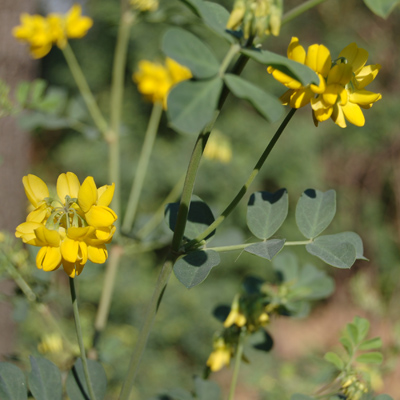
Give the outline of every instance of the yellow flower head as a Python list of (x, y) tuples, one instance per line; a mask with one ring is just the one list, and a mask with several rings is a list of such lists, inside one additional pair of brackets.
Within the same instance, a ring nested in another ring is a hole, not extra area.
[(15, 235), (25, 243), (40, 247), (36, 260), (37, 267), (46, 271), (52, 271), (58, 269), (61, 265), (70, 277), (74, 277), (82, 272), (84, 266), (88, 260), (97, 263), (104, 263), (108, 256), (105, 244), (110, 242), (115, 231), (114, 223), (117, 217), (113, 210), (108, 207), (111, 202), (114, 192), (114, 184), (97, 188), (92, 177), (86, 178), (82, 185), (75, 174), (68, 172), (59, 176), (57, 182), (57, 192), (58, 198), (51, 198), (46, 184), (39, 178), (34, 175), (24, 176), (23, 183), (27, 197), (34, 209), (28, 216), (26, 221), (17, 227)]
[(161, 102), (165, 110), (167, 107), (167, 97), (169, 92), (173, 86), (181, 81), (189, 79), (192, 77), (190, 70), (171, 59), (167, 58), (165, 64), (154, 63), (147, 60), (142, 60), (139, 62), (138, 69), (133, 75), (133, 80), (137, 83), (138, 89), (146, 98), (154, 103)]
[(240, 307), (240, 301), (239, 296), (236, 296), (232, 304), (230, 312), (224, 323), (224, 327), (227, 328), (233, 325), (234, 324), (238, 326), (238, 327), (242, 327), (246, 324), (247, 320), (245, 315), (241, 312)]
[(281, 98), (282, 104), (288, 104), (293, 108), (300, 108), (311, 103), (315, 125), (330, 118), (341, 127), (346, 127), (345, 119), (357, 126), (364, 126), (365, 120), (361, 108), (367, 109), (382, 97), (379, 93), (369, 92), (363, 88), (373, 81), (380, 69), (380, 65), (373, 65), (365, 66), (368, 56), (368, 51), (357, 47), (354, 42), (341, 51), (337, 60), (332, 63), (330, 52), (325, 46), (316, 44), (309, 47), (307, 53), (294, 36), (288, 48), (288, 58), (308, 66), (317, 73), (320, 82), (318, 86), (311, 84), (305, 87), (298, 81), (284, 73), (272, 67), (268, 67), (268, 71), (277, 80), (289, 89)]
[(65, 46), (68, 38), (80, 38), (86, 35), (88, 29), (92, 26), (93, 22), (90, 18), (81, 16), (81, 5), (75, 5), (64, 15), (53, 13), (45, 17), (38, 15), (34, 15), (22, 14), (20, 19), (22, 24), (13, 29), (13, 35), (19, 40), (27, 42), (30, 46), (30, 52), (33, 58), (41, 58), (48, 54), (54, 44), (61, 48)]
[(131, 4), (133, 8), (134, 9), (143, 12), (150, 11), (155, 11), (158, 9), (159, 5), (159, 1), (157, 0), (131, 0)]
[(208, 359), (206, 365), (210, 368), (212, 372), (215, 372), (230, 364), (230, 360), (232, 355), (232, 350), (231, 346), (227, 345), (222, 337), (219, 337), (214, 343), (214, 350), (210, 355)]

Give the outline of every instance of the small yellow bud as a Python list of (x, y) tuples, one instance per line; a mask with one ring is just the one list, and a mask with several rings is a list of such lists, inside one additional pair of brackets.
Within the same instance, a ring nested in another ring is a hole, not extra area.
[(139, 11), (144, 12), (149, 11), (147, 12), (155, 11), (158, 9), (159, 5), (159, 1), (157, 0), (131, 0), (131, 4), (133, 8)]

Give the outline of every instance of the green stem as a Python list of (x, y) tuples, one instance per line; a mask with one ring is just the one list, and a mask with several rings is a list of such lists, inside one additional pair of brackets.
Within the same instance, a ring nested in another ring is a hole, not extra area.
[(182, 188), (185, 178), (184, 174), (175, 185), (157, 210), (153, 214), (151, 218), (137, 233), (135, 236), (140, 240), (148, 236), (162, 220), (164, 216), (164, 211), (166, 205), (172, 202), (177, 201), (182, 190)]
[(284, 245), (287, 246), (304, 245), (306, 245), (312, 243), (313, 241), (311, 238), (310, 240), (302, 241), (286, 241)]
[(252, 171), (249, 177), (238, 193), (235, 197), (222, 213), (208, 228), (199, 235), (185, 246), (185, 250), (189, 249), (200, 242), (204, 239), (220, 225), (225, 219), (234, 209), (240, 201), (244, 196), (265, 162), (287, 125), (295, 113), (296, 109), (292, 108), (287, 115), (270, 141), (267, 147), (263, 153)]
[(95, 331), (93, 341), (93, 348), (97, 347), (97, 344), (101, 334), (106, 326), (110, 308), (112, 298), (116, 275), (121, 257), (123, 253), (123, 248), (118, 245), (113, 245), (110, 252), (110, 257), (106, 265), (106, 269), (104, 277), (104, 281), (99, 305), (97, 312), (95, 323)]
[(84, 345), (83, 340), (82, 331), (80, 321), (78, 306), (75, 288), (74, 279), (70, 277), (69, 280), (71, 296), (72, 303), (77, 335), (83, 367), (86, 382), (89, 393), (90, 400), (96, 400), (89, 373), (88, 367)]
[(308, 0), (296, 7), (291, 10), (285, 14), (284, 14), (281, 22), (281, 26), (288, 22), (297, 17), (303, 13), (316, 6), (325, 1), (326, 0)]
[(208, 248), (207, 246), (207, 250), (211, 250), (219, 252), (225, 252), (238, 250), (242, 250), (247, 247), (255, 243), (246, 243), (244, 244), (234, 245), (224, 246), (214, 247)]
[[(145, 320), (141, 329), (135, 349), (130, 362), (128, 373), (123, 385), (119, 400), (128, 400), (141, 359), (152, 327), (159, 303), (161, 302), (162, 295), (167, 285), (174, 264), (179, 255), (179, 251), (185, 228), (189, 209), (189, 206), (197, 172), (201, 160), (202, 154), (213, 126), (227, 97), (228, 91), (223, 89), (218, 108), (215, 112), (211, 121), (200, 134), (196, 141), (187, 171), (178, 212), (176, 225), (173, 237), (170, 251), (160, 273), (153, 295), (145, 316)], [(236, 74), (240, 73), (249, 57), (241, 55), (233, 68), (232, 73)], [(248, 41), (249, 47), (252, 41)], [(232, 52), (230, 57), (234, 57)]]
[(126, 212), (122, 227), (123, 232), (128, 233), (131, 231), (136, 213), (139, 201), (150, 158), (157, 133), (163, 110), (161, 102), (156, 102), (153, 107), (146, 132), (134, 178), (129, 198)]
[(241, 362), (243, 354), (244, 344), (245, 335), (245, 331), (242, 331), (239, 337), (239, 340), (236, 352), (236, 355), (234, 369), (232, 378), (228, 400), (233, 400), (237, 383)]
[(96, 102), (84, 75), (74, 54), (68, 42), (62, 50), (67, 63), (79, 90), (83, 98), (91, 116), (96, 126), (103, 135), (107, 138), (108, 130), (108, 124), (104, 118)]
[(172, 267), (176, 259), (171, 257), (166, 260), (160, 273), (149, 305), (146, 313), (144, 322), (130, 362), (129, 369), (118, 400), (128, 400), (131, 392), (141, 359), (148, 339), (162, 295), (165, 289), (172, 271)]
[[(120, 185), (120, 130), (122, 107), (124, 88), (124, 82), (126, 59), (129, 41), (130, 30), (134, 20), (134, 14), (128, 9), (122, 13), (117, 39), (114, 57), (112, 76), (110, 103), (110, 112), (111, 130), (107, 138), (109, 146), (109, 176), (110, 182), (115, 182), (115, 192), (111, 206), (117, 215), (120, 215)], [(116, 221), (117, 233), (119, 226), (119, 220)], [(125, 1), (122, 0), (121, 5), (124, 6)]]

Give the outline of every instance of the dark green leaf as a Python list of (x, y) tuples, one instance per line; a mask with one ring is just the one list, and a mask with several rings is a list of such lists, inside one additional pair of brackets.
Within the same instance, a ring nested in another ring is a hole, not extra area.
[(336, 353), (332, 352), (329, 352), (325, 354), (324, 359), (329, 362), (333, 364), (338, 370), (342, 370), (344, 367), (344, 362)]
[(218, 320), (223, 323), (225, 321), (229, 314), (231, 309), (231, 307), (227, 305), (218, 305), (213, 311), (213, 316)]
[(370, 350), (374, 350), (382, 347), (382, 341), (380, 337), (376, 337), (365, 341), (361, 343), (360, 347), (359, 345), (359, 350), (365, 350), (363, 351)]
[(328, 190), (327, 193), (312, 189), (307, 189), (302, 195), (297, 204), (296, 211), (296, 222), (302, 234), (309, 239), (314, 238), (321, 234), (329, 225), (335, 216), (336, 210), (336, 194), (334, 190)]
[(268, 121), (273, 122), (279, 120), (283, 113), (284, 108), (279, 100), (253, 84), (233, 74), (225, 74), (224, 79), (226, 84), (233, 94), (237, 97), (249, 101), (258, 112)]
[(273, 347), (273, 339), (269, 333), (263, 330), (262, 331), (263, 337), (263, 341), (259, 343), (253, 344), (253, 347), (258, 350), (266, 352), (270, 352)]
[(203, 81), (184, 81), (175, 86), (168, 95), (168, 106), (167, 113), (171, 126), (179, 132), (191, 134), (198, 134), (212, 119), (218, 104), (219, 97), (223, 86), (223, 82), (221, 78), (214, 78), (214, 79)]
[(46, 359), (38, 357), (37, 358), (30, 356), (31, 370), (28, 379), (29, 388), (36, 400), (55, 400), (62, 399), (62, 385), (61, 374), (56, 365)]
[(261, 290), (261, 288), (265, 281), (257, 277), (253, 276), (246, 276), (242, 284), (244, 289), (246, 293), (251, 294), (259, 294)]
[(319, 85), (319, 79), (317, 75), (313, 70), (306, 66), (300, 63), (291, 60), (287, 58), (269, 51), (256, 49), (242, 49), (241, 52), (249, 57), (262, 64), (278, 69), (284, 73), (301, 82), (305, 86), (312, 83)]
[[(81, 359), (79, 358), (75, 363), (72, 369), (68, 374), (66, 382), (66, 390), (69, 397), (74, 400), (89, 400), (87, 387)], [(96, 400), (101, 400), (105, 397), (107, 386), (107, 378), (102, 365), (96, 361), (88, 359), (88, 368)]]
[(279, 229), (286, 218), (288, 213), (288, 194), (286, 189), (281, 189), (274, 193), (264, 192), (257, 192), (252, 194), (249, 200), (247, 208), (247, 224), (251, 232), (257, 237), (261, 239), (267, 239), (270, 237)]
[(206, 2), (199, 2), (200, 4), (198, 8), (200, 15), (204, 22), (206, 26), (214, 32), (221, 37), (225, 38), (228, 42), (232, 43), (236, 40), (232, 36), (226, 32), (226, 27), (229, 17), (229, 12), (225, 8), (218, 4), (214, 2), (204, 1)]
[(217, 383), (209, 380), (205, 380), (197, 376), (196, 376), (194, 380), (195, 380), (195, 387), (196, 399), (201, 400), (219, 400), (221, 397), (221, 392), (219, 387)]
[(182, 29), (176, 28), (170, 28), (164, 35), (161, 46), (163, 52), (169, 57), (175, 60), (179, 63), (189, 68), (194, 76), (201, 79), (214, 77), (218, 73), (219, 67), (219, 63), (209, 48), (193, 34)]
[(4, 362), (0, 362), (0, 400), (27, 400), (27, 388), (24, 374), (18, 367), (10, 363)]
[(400, 4), (400, 0), (364, 0), (364, 2), (370, 10), (379, 16), (386, 19), (396, 6)]
[(319, 258), (328, 264), (341, 269), (347, 269), (351, 267), (354, 263), (356, 259), (356, 253), (355, 249), (353, 245), (349, 243), (338, 243), (333, 242), (329, 239), (325, 239), (325, 235), (321, 237), (317, 238), (311, 243), (306, 245), (306, 250), (311, 254)]
[[(199, 197), (193, 195), (190, 205), (187, 222), (185, 228), (184, 237), (189, 240), (193, 239), (205, 230), (210, 225), (214, 222), (214, 217), (211, 210), (206, 203), (202, 201)], [(166, 206), (165, 217), (166, 221), (171, 230), (174, 231), (176, 224), (179, 207), (179, 203), (171, 203)], [(216, 231), (213, 231), (206, 239), (214, 235)]]
[(220, 257), (217, 251), (209, 250), (205, 251), (201, 250), (189, 252), (186, 256), (179, 259), (175, 264), (173, 268), (176, 277), (185, 287), (189, 289), (203, 282), (207, 277), (212, 268), (216, 266), (220, 263)]
[(244, 249), (247, 252), (266, 259), (270, 261), (281, 251), (284, 246), (285, 239), (271, 239), (271, 240), (255, 243), (250, 245)]
[(356, 361), (362, 363), (369, 363), (378, 364), (382, 363), (383, 359), (383, 357), (382, 353), (378, 352), (370, 352), (361, 355), (356, 358)]
[(291, 396), (290, 400), (315, 400), (314, 398), (303, 394), (296, 393)]

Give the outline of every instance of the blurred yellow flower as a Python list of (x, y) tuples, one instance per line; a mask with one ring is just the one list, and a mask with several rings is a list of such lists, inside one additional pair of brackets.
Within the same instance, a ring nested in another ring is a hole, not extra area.
[(364, 126), (365, 120), (361, 108), (368, 109), (377, 101), (381, 99), (381, 94), (368, 91), (363, 88), (373, 81), (380, 69), (380, 65), (373, 65), (365, 66), (368, 58), (368, 51), (358, 48), (354, 42), (341, 51), (337, 60), (332, 63), (330, 51), (322, 45), (313, 45), (309, 47), (307, 53), (304, 48), (300, 46), (297, 38), (293, 37), (288, 48), (288, 58), (308, 66), (317, 73), (320, 81), (319, 86), (311, 84), (305, 87), (298, 81), (284, 73), (272, 67), (268, 67), (268, 71), (277, 80), (290, 89), (280, 98), (283, 104), (288, 104), (293, 108), (300, 108), (311, 102), (313, 117), (315, 125), (330, 118), (342, 128), (346, 127), (346, 120), (357, 126)]
[(13, 35), (19, 40), (27, 42), (30, 46), (30, 52), (33, 58), (41, 58), (48, 54), (54, 44), (61, 48), (65, 46), (68, 39), (79, 38), (84, 37), (94, 22), (88, 17), (81, 16), (81, 6), (76, 4), (64, 15), (54, 13), (50, 14), (46, 17), (35, 15), (22, 14), (20, 18), (21, 24), (13, 29)]
[(165, 64), (164, 65), (146, 60), (141, 60), (138, 65), (138, 70), (133, 75), (133, 79), (136, 83), (140, 92), (149, 100), (154, 103), (162, 102), (164, 110), (167, 108), (167, 97), (169, 92), (174, 85), (184, 80), (190, 79), (192, 75), (189, 69), (181, 65), (175, 61), (167, 57)]
[(159, 1), (157, 0), (131, 0), (131, 4), (133, 8), (142, 12), (151, 11), (155, 11), (158, 9), (159, 5)]
[(82, 272), (84, 266), (88, 260), (97, 263), (104, 263), (108, 256), (105, 244), (110, 242), (115, 231), (114, 223), (118, 216), (108, 207), (114, 194), (114, 185), (106, 185), (97, 189), (93, 177), (87, 177), (81, 186), (76, 175), (70, 172), (59, 176), (57, 182), (57, 190), (58, 198), (51, 198), (46, 184), (39, 178), (34, 175), (25, 176), (23, 180), (26, 196), (35, 209), (28, 215), (27, 220), (16, 228), (16, 237), (21, 238), (24, 242), (41, 248), (36, 256), (36, 267), (45, 271), (52, 271), (58, 269), (62, 264), (65, 271), (70, 277), (74, 277)]
[(214, 350), (210, 355), (207, 361), (206, 365), (210, 368), (212, 372), (215, 372), (230, 364), (230, 360), (232, 355), (232, 351), (231, 347), (227, 345), (222, 337), (220, 337), (215, 341), (213, 346)]
[(203, 154), (205, 158), (212, 160), (216, 160), (225, 163), (229, 163), (232, 158), (232, 150), (230, 142), (228, 138), (218, 131), (214, 130), (211, 135), (208, 141), (205, 149)]
[(52, 334), (44, 335), (41, 341), (38, 345), (38, 351), (43, 354), (47, 354), (48, 353), (52, 354), (61, 352), (63, 349), (63, 343), (62, 339), (60, 335), (56, 333)]
[(226, 319), (224, 323), (224, 327), (227, 328), (233, 325), (234, 324), (238, 326), (238, 327), (242, 327), (246, 324), (247, 320), (245, 315), (241, 312), (240, 307), (240, 303), (239, 298), (240, 297), (236, 296), (232, 304), (230, 312)]

